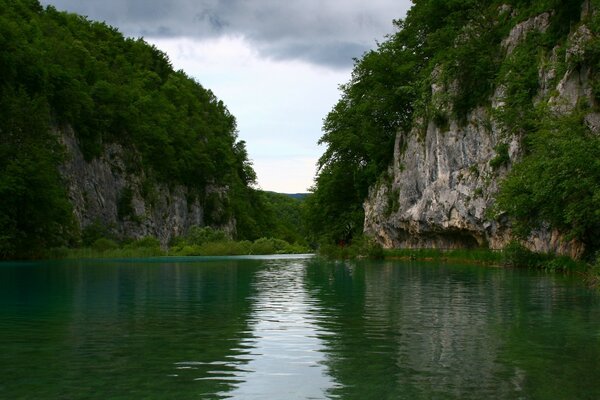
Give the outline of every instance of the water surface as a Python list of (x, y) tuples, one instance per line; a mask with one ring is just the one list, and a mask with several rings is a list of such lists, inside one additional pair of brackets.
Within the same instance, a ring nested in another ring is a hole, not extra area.
[(465, 266), (393, 262), (325, 263), (306, 257), (224, 257), (216, 258), (20, 263), (0, 264), (0, 398), (13, 399), (484, 399), (600, 399), (600, 295), (584, 287), (577, 279), (525, 271)]

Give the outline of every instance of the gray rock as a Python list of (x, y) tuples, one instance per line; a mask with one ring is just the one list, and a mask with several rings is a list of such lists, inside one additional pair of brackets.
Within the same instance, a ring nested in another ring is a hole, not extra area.
[[(154, 235), (164, 247), (173, 237), (184, 234), (193, 226), (203, 226), (205, 221), (203, 204), (198, 196), (193, 196), (189, 189), (184, 186), (148, 183), (142, 169), (131, 171), (126, 162), (139, 165), (136, 152), (130, 149), (126, 150), (119, 144), (106, 144), (100, 156), (90, 161), (85, 160), (73, 130), (69, 127), (56, 131), (67, 152), (67, 160), (61, 168), (61, 173), (67, 184), (69, 198), (73, 206), (73, 211), (81, 230), (94, 223), (99, 223), (107, 227), (120, 237), (137, 238)], [(119, 215), (119, 202), (124, 195), (129, 195), (131, 199), (127, 215)], [(227, 196), (227, 188), (212, 186), (206, 189), (206, 194), (214, 193), (220, 200)], [(231, 219), (222, 228), (231, 234), (235, 233), (235, 220)]]
[(550, 24), (550, 18), (552, 14), (548, 12), (546, 12), (522, 22), (514, 26), (507, 37), (503, 40), (502, 45), (506, 50), (507, 54), (512, 53), (519, 43), (523, 41), (526, 38), (527, 34), (533, 31), (544, 32), (546, 31)]
[[(498, 250), (516, 237), (512, 234), (510, 221), (505, 216), (492, 214), (499, 183), (522, 156), (521, 139), (518, 135), (508, 135), (502, 125), (494, 119), (494, 111), (504, 108), (506, 87), (501, 84), (496, 87), (490, 102), (492, 109), (478, 108), (469, 113), (466, 125), (450, 119), (448, 127), (439, 127), (433, 122), (416, 121), (411, 131), (397, 133), (393, 162), (387, 173), (392, 179), (372, 187), (364, 204), (365, 218), (365, 234), (373, 237), (386, 248), (449, 248), (485, 246)], [(582, 99), (592, 105), (593, 98), (590, 83), (590, 71), (584, 68), (570, 69), (556, 84), (557, 49), (540, 66), (540, 87), (536, 102), (547, 101), (551, 109), (558, 114), (569, 113)], [(567, 254), (577, 258), (585, 250), (581, 244), (567, 239), (557, 231), (543, 225), (521, 243), (533, 251)], [(550, 13), (545, 13), (516, 25), (503, 43), (508, 55), (531, 30), (545, 31), (549, 25)], [(570, 37), (567, 52), (572, 57), (578, 57), (592, 33), (583, 25)], [(444, 97), (444, 90), (452, 90), (435, 81), (441, 74), (437, 67), (432, 77), (432, 107), (445, 110), (447, 105), (437, 100)], [(508, 145), (509, 160), (506, 164), (494, 169), (489, 163), (497, 155), (495, 149), (501, 142)], [(600, 117), (592, 112), (585, 119), (587, 126), (595, 133), (600, 129)], [(420, 127), (427, 123), (424, 136)]]

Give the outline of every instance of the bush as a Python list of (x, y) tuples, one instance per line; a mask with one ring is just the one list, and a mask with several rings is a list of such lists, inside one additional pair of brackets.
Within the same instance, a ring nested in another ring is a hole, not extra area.
[(279, 254), (294, 254), (307, 253), (308, 249), (302, 245), (296, 244), (290, 244), (283, 240), (271, 238), (261, 238), (254, 242), (246, 241), (237, 241), (227, 240), (206, 242), (200, 245), (192, 244), (180, 243), (171, 247), (170, 252), (171, 255), (185, 256), (212, 256), (235, 255), (256, 255)]
[(85, 247), (92, 246), (95, 241), (99, 239), (104, 238), (114, 239), (112, 234), (110, 228), (106, 226), (99, 221), (96, 221), (82, 228), (81, 238), (82, 244)]
[(47, 258), (52, 259), (63, 259), (68, 257), (69, 253), (69, 249), (66, 247), (62, 246), (62, 247), (53, 248), (48, 251)]
[(285, 241), (280, 239), (266, 238), (260, 238), (255, 241), (252, 245), (251, 250), (251, 254), (262, 254), (260, 255), (269, 254), (282, 254), (287, 253), (287, 250), (290, 245)]
[(196, 245), (201, 245), (205, 243), (224, 241), (229, 239), (227, 235), (224, 231), (215, 229), (211, 227), (203, 227), (195, 226), (190, 229), (188, 233), (183, 239), (187, 244)]
[(104, 238), (99, 238), (101, 239), (97, 239), (92, 245), (92, 248), (97, 251), (102, 252), (109, 250), (113, 250), (119, 248), (118, 244), (114, 241), (110, 239)]
[(134, 241), (126, 246), (124, 247), (133, 249), (144, 248), (160, 248), (161, 245), (159, 240), (157, 238), (150, 236), (148, 236)]
[(494, 149), (496, 153), (496, 156), (490, 160), (489, 164), (494, 170), (498, 169), (503, 166), (507, 165), (510, 161), (509, 150), (509, 145), (506, 143), (499, 143)]
[(600, 287), (600, 252), (599, 250), (596, 254), (596, 258), (595, 262), (592, 266), (588, 274), (588, 283), (592, 286), (597, 288)]
[(513, 241), (506, 246), (503, 250), (503, 259), (502, 261), (505, 266), (516, 267), (528, 267), (526, 268), (538, 267), (540, 263), (540, 259), (539, 255), (532, 252), (519, 243), (515, 241)]
[(333, 259), (352, 259), (359, 258), (384, 259), (384, 251), (382, 247), (370, 237), (360, 236), (353, 241), (349, 246), (342, 246), (330, 244), (322, 244), (319, 249), (318, 254), (326, 258)]
[(558, 272), (583, 271), (588, 268), (585, 262), (574, 260), (567, 256), (558, 256), (551, 254), (536, 253), (529, 250), (517, 242), (512, 242), (504, 248), (502, 252), (504, 265), (514, 267), (522, 267), (540, 269), (547, 271)]

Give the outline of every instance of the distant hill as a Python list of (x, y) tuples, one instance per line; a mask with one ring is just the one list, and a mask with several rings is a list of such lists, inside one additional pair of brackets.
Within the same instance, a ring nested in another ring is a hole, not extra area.
[(310, 193), (296, 193), (290, 194), (286, 193), (282, 193), (282, 194), (292, 198), (300, 200), (304, 200)]

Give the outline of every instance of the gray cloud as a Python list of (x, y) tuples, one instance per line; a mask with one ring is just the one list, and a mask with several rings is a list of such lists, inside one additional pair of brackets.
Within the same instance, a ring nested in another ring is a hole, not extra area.
[(181, 36), (205, 39), (226, 35), (240, 35), (253, 43), (263, 56), (279, 59), (298, 59), (335, 68), (352, 66), (352, 57), (359, 57), (365, 51), (374, 47), (376, 40), (382, 40), (385, 34), (392, 32), (392, 20), (403, 16), (410, 5), (409, 0), (298, 0), (294, 1), (274, 0), (90, 0), (41, 0), (44, 5), (53, 4), (57, 9), (71, 11), (87, 16), (91, 19), (104, 21), (117, 27), (128, 36), (161, 37), (176, 37)]

